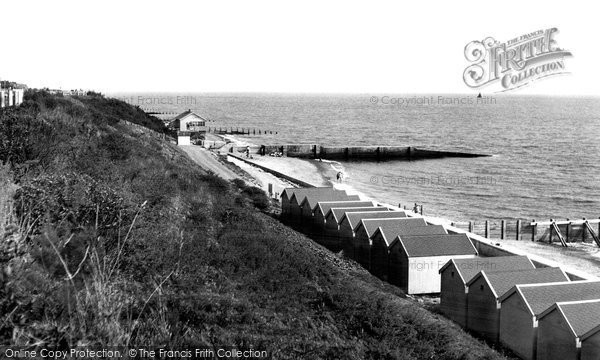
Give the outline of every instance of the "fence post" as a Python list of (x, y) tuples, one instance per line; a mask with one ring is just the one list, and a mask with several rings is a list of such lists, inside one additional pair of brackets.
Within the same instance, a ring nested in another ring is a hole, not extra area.
[(489, 220), (486, 220), (485, 223), (485, 238), (489, 238), (490, 232), (490, 227)]
[[(582, 242), (585, 242), (587, 230), (587, 227), (583, 223), (582, 228)], [(584, 223), (585, 222), (586, 220), (585, 216), (583, 219)]]
[(473, 233), (474, 228), (474, 224), (473, 221), (469, 221), (469, 232), (472, 233)]
[(521, 219), (518, 219), (516, 225), (516, 239), (517, 241), (521, 239)]
[[(532, 242), (535, 241), (535, 237), (537, 232), (537, 224), (533, 224), (535, 225), (532, 225), (532, 238), (531, 240)], [(531, 221), (534, 223), (537, 221), (534, 219)]]
[(505, 220), (501, 220), (501, 239), (504, 240), (505, 238), (506, 228), (506, 224)]
[(569, 242), (570, 233), (571, 229), (571, 223), (568, 218), (565, 220), (569, 221), (566, 228), (566, 242)]

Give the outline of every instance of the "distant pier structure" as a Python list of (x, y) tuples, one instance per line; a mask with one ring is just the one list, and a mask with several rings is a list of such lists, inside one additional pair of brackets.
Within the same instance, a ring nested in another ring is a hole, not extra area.
[(205, 134), (207, 130), (206, 124), (207, 120), (194, 112), (190, 109), (178, 115), (169, 122), (168, 127), (169, 128), (177, 132), (177, 145), (191, 145), (191, 137), (195, 134)]

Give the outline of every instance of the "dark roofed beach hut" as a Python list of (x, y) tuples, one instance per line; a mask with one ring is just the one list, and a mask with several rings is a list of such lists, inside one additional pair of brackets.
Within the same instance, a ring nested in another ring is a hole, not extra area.
[(352, 259), (355, 259), (354, 239), (355, 233), (354, 231), (363, 219), (401, 218), (406, 218), (406, 213), (403, 211), (381, 211), (378, 207), (377, 211), (346, 212), (339, 223), (339, 234), (345, 256)]
[(361, 207), (357, 208), (339, 207), (332, 208), (328, 213), (325, 218), (325, 228), (328, 229), (339, 231), (341, 222), (344, 218), (347, 213), (353, 213), (382, 212), (382, 211), (389, 212), (388, 208), (380, 206), (374, 206), (372, 207)]
[(390, 246), (388, 281), (404, 290), (407, 294), (424, 294), (439, 293), (441, 280), (439, 271), (451, 258), (473, 258), (477, 256), (477, 251), (466, 234), (443, 234), (439, 235), (397, 236)]
[(557, 303), (539, 315), (538, 331), (537, 360), (595, 360), (600, 359), (600, 298), (595, 300), (583, 301), (561, 302)]
[(389, 223), (397, 223), (402, 229), (427, 226), (427, 224), (423, 218), (409, 218), (403, 217), (401, 218), (369, 219), (363, 219), (355, 229), (354, 246), (355, 254), (356, 258), (354, 259), (367, 269), (370, 269), (370, 258), (371, 238), (380, 226), (384, 226)]
[(447, 317), (463, 327), (466, 327), (467, 305), (467, 283), (482, 270), (491, 271), (526, 270), (534, 269), (535, 266), (527, 256), (503, 256), (499, 257), (483, 257), (460, 259), (451, 259), (440, 269), (441, 279), (440, 310)]
[(510, 349), (517, 355), (523, 359), (528, 360), (536, 359), (537, 353), (537, 341), (538, 317), (545, 311), (557, 302), (591, 300), (600, 298), (600, 281), (575, 281), (560, 283), (517, 285), (501, 296), (500, 329), (500, 343)]
[(481, 335), (488, 340), (498, 342), (499, 331), (500, 307), (499, 298), (514, 286), (518, 284), (530, 284), (560, 282), (569, 281), (568, 277), (560, 268), (550, 267), (536, 269), (505, 271), (482, 271), (467, 283), (468, 290), (467, 329), (471, 330)]
[(397, 236), (424, 235), (436, 235), (447, 234), (446, 229), (440, 225), (433, 225), (410, 227), (402, 226), (402, 222), (389, 222), (380, 226), (371, 237), (370, 258), (370, 272), (379, 278), (387, 281), (388, 273), (389, 252), (391, 244)]
[(360, 201), (359, 196), (355, 195), (349, 195), (344, 191), (336, 191), (332, 192), (313, 193), (306, 194), (304, 198), (300, 203), (300, 211), (301, 223), (307, 224), (314, 225), (314, 211), (316, 207), (319, 202), (348, 201)]
[[(319, 201), (313, 210), (313, 220), (316, 227), (325, 228), (326, 218), (332, 208), (362, 208), (366, 207), (373, 208), (375, 207), (372, 201), (358, 201), (354, 200), (350, 201), (342, 200), (344, 201)], [(337, 225), (336, 228), (337, 231)]]
[[(331, 187), (320, 187), (316, 188), (286, 188), (282, 194), (282, 214), (285, 213), (287, 218), (288, 218), (294, 222), (300, 222), (301, 210), (300, 205), (305, 198), (307, 194), (321, 195), (336, 192), (340, 192)], [(345, 194), (345, 190), (341, 192)]]

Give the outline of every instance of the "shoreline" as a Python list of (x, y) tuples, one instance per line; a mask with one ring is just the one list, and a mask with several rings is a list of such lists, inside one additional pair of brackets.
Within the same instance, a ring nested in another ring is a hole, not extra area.
[[(268, 168), (296, 179), (318, 186), (332, 186), (337, 189), (344, 190), (353, 195), (357, 195), (362, 199), (369, 201), (374, 201), (390, 208), (398, 208), (397, 204), (391, 204), (384, 200), (378, 199), (375, 195), (363, 192), (357, 188), (357, 184), (352, 181), (343, 165), (339, 161), (320, 159), (322, 160), (307, 159), (288, 157), (275, 157), (267, 155), (264, 156), (253, 154), (249, 161)], [(217, 135), (211, 134), (211, 136), (215, 136), (230, 142), (231, 145), (238, 146), (258, 146), (254, 143), (240, 139), (233, 135)], [(448, 226), (455, 221), (436, 214), (423, 217)], [(342, 172), (343, 182), (336, 181), (336, 176), (338, 172)], [(406, 209), (407, 211), (412, 212), (412, 209)], [(244, 157), (241, 154), (237, 156)]]
[[(363, 200), (372, 201), (395, 210), (404, 210), (396, 205), (381, 201), (375, 197), (360, 191), (353, 184), (351, 178), (345, 178), (342, 183), (335, 180), (338, 170), (345, 174), (342, 163), (329, 160), (314, 160), (284, 157), (262, 156), (254, 154), (248, 159), (244, 159), (242, 154), (236, 154), (243, 160), (237, 159), (232, 156), (227, 156), (227, 161), (239, 167), (255, 179), (266, 192), (269, 183), (273, 184), (273, 195), (279, 195), (285, 187), (290, 187), (293, 183), (282, 179), (273, 174), (278, 173), (318, 186), (331, 186), (359, 196)], [(444, 217), (423, 215), (413, 213), (411, 209), (407, 209), (407, 214), (412, 217), (423, 217), (429, 224), (445, 226), (450, 233), (464, 233), (468, 235), (477, 247), (479, 252), (488, 256), (504, 255), (508, 254), (529, 256), (536, 263), (543, 267), (561, 267), (574, 279), (600, 279), (590, 273), (596, 273), (600, 268), (600, 264), (594, 261), (593, 257), (600, 257), (600, 249), (596, 249), (597, 255), (582, 261), (582, 257), (578, 256), (577, 252), (582, 250), (577, 247), (570, 247), (566, 252), (562, 249), (537, 242), (532, 246), (526, 240), (518, 241), (511, 241), (486, 238), (452, 226), (453, 221)], [(227, 150), (232, 146), (255, 146), (255, 144), (237, 139), (235, 136), (228, 135), (223, 139), (228, 143), (218, 151), (224, 156), (223, 149)], [(272, 173), (259, 169), (255, 164), (273, 171)]]

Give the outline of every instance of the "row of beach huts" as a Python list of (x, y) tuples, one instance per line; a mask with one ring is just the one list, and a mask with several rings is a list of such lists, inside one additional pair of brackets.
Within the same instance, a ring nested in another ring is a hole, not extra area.
[(470, 237), (464, 233), (450, 233), (443, 225), (430, 225), (420, 215), (367, 201), (362, 201), (359, 197), (331, 187), (311, 188), (287, 188), (281, 194), (282, 220), (312, 237), (333, 251), (343, 251), (344, 256), (355, 260), (377, 277), (401, 288), (409, 295), (439, 294), (441, 311), (451, 320), (491, 342), (501, 344), (523, 359), (594, 360), (600, 359), (600, 281), (582, 280), (572, 281), (561, 268), (536, 266), (527, 256), (507, 256), (485, 257), (479, 254)]

